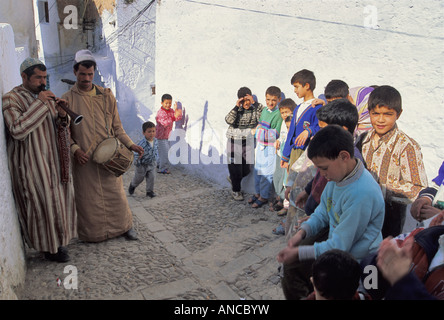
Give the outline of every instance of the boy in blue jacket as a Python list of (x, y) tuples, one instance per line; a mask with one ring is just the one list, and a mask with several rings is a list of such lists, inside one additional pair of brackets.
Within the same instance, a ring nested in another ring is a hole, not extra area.
[(136, 187), (145, 179), (146, 181), (146, 196), (152, 198), (157, 195), (153, 192), (156, 175), (158, 153), (158, 142), (156, 138), (156, 126), (151, 120), (143, 123), (142, 127), (144, 138), (137, 144), (142, 147), (144, 151), (143, 156), (136, 154), (134, 159), (135, 171), (133, 179), (132, 179), (127, 192), (131, 195), (134, 193)]
[[(383, 225), (385, 205), (380, 187), (373, 177), (365, 168), (361, 160), (354, 158), (354, 148), (353, 137), (350, 132), (337, 125), (328, 125), (317, 133), (311, 141), (307, 152), (310, 159), (328, 181), (322, 194), (320, 204), (306, 222), (302, 223), (300, 229), (288, 242), (288, 246), (279, 252), (277, 259), (284, 264), (284, 275), (282, 282), (284, 293), (287, 299), (299, 299), (308, 295), (312, 288), (309, 281), (312, 262), (323, 253), (331, 249), (339, 249), (350, 253), (359, 261), (370, 253), (375, 252), (382, 240), (381, 230)], [(325, 232), (328, 228), (328, 236), (319, 239), (319, 234)], [(313, 242), (313, 237), (317, 237), (317, 242)]]
[(293, 113), (293, 120), (290, 125), (285, 145), (282, 154), (282, 158), (279, 165), (283, 168), (290, 168), (293, 163), (300, 157), (307, 147), (311, 137), (319, 130), (318, 121), (316, 117), (316, 112), (323, 104), (319, 104), (314, 107), (312, 105), (314, 98), (313, 92), (316, 86), (316, 79), (313, 72), (305, 69), (303, 69), (292, 76), (291, 83), (295, 88), (294, 90), (298, 97), (304, 99), (304, 101), (296, 107)]

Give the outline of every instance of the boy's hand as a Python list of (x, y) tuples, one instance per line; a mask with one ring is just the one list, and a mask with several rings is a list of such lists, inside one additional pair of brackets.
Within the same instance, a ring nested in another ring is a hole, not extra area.
[(423, 206), (428, 205), (430, 206), (432, 203), (431, 199), (427, 197), (420, 197), (413, 202), (411, 207), (410, 212), (413, 218), (419, 221), (421, 221), (421, 211), (423, 207)]
[(296, 146), (303, 146), (305, 143), (308, 137), (309, 133), (307, 130), (305, 130), (299, 134), (295, 141)]
[(278, 254), (277, 258), (278, 262), (283, 263), (290, 263), (298, 261), (298, 246), (303, 239), (304, 239), (306, 235), (306, 231), (302, 229), (300, 229), (289, 241), (287, 247), (280, 251)]
[(443, 223), (444, 219), (444, 210), (442, 211), (433, 219), (429, 225), (429, 227), (441, 225)]
[(314, 99), (311, 106), (314, 107), (317, 105), (322, 104), (323, 106), (325, 105), (325, 101), (321, 99), (315, 98), (317, 99)]
[(281, 159), (280, 164), (281, 168), (286, 168), (287, 170), (288, 166), (288, 162), (286, 162), (282, 160)]
[(174, 107), (175, 117), (176, 119), (182, 116), (182, 109), (178, 109), (177, 103), (176, 101)]
[(252, 106), (255, 102), (254, 99), (252, 95), (247, 94), (244, 98), (245, 100), (249, 100)]
[(384, 277), (389, 281), (392, 286), (394, 284), (409, 272), (412, 259), (411, 256), (411, 247), (413, 243), (413, 238), (407, 241), (402, 248), (399, 248), (397, 244), (391, 240), (391, 236), (382, 241), (380, 247), (379, 252), (377, 258), (377, 266), (381, 271)]
[(302, 208), (304, 207), (309, 196), (305, 190), (302, 190), (297, 196), (295, 200), (295, 205), (300, 208)]
[(309, 220), (310, 216), (306, 216), (298, 220), (298, 224), (300, 225), (304, 222), (308, 220)]
[(291, 191), (291, 187), (289, 186), (287, 186), (285, 190), (285, 198), (288, 202), (289, 200), (289, 195)]
[(287, 264), (298, 261), (298, 247), (286, 247), (278, 253), (277, 260), (278, 262)]
[(276, 153), (278, 153), (278, 151), (280, 148), (280, 140), (277, 140), (276, 139), (275, 144)]
[(241, 107), (243, 105), (244, 97), (242, 97), (238, 99), (236, 103), (236, 105), (237, 107)]
[(420, 221), (428, 219), (440, 213), (441, 211), (441, 210), (437, 208), (430, 205), (425, 205), (421, 208), (420, 215)]
[(253, 105), (255, 101), (254, 100), (253, 96), (252, 96), (248, 94), (247, 95), (238, 99), (236, 103), (236, 106), (241, 107), (243, 107), (244, 103), (242, 103), (246, 100), (249, 100), (251, 104), (252, 105)]
[(303, 229), (299, 229), (293, 237), (292, 236), (288, 242), (288, 247), (297, 247), (305, 237), (306, 235), (306, 231)]

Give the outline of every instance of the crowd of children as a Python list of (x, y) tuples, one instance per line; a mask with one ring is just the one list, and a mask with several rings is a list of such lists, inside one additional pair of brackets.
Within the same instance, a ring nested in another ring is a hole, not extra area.
[[(228, 180), (231, 185), (231, 195), (235, 201), (244, 201), (241, 185), (242, 180), (253, 172), (255, 193), (246, 201), (254, 209), (266, 205), (284, 219), (272, 233), (285, 235), (289, 244), (276, 255), (283, 268), (282, 286), (286, 299), (360, 299), (391, 298), (444, 299), (444, 289), (439, 284), (444, 278), (444, 251), (444, 225), (444, 162), (433, 184), (429, 187), (419, 144), (398, 128), (396, 123), (402, 112), (402, 99), (398, 91), (389, 85), (351, 88), (342, 80), (332, 80), (325, 88), (323, 98), (314, 98), (316, 79), (313, 72), (305, 69), (294, 74), (290, 81), (297, 96), (303, 102), (298, 105), (290, 98), (281, 100), (282, 94), (280, 88), (271, 85), (265, 92), (266, 107), (256, 101), (250, 89), (244, 86), (238, 90), (236, 105), (226, 114), (227, 132)], [(174, 121), (181, 120), (182, 114), (176, 105), (172, 110), (172, 97), (166, 93), (162, 98), (162, 105), (156, 117), (157, 125), (149, 121), (143, 124), (144, 138), (138, 143), (145, 151), (143, 156), (134, 160), (136, 170), (128, 190), (131, 195), (137, 186), (146, 178), (146, 195), (153, 198), (155, 173), (169, 173), (168, 140)], [(402, 232), (409, 203), (412, 217), (427, 224), (413, 231), (410, 238), (428, 240), (416, 252), (424, 251), (428, 258), (427, 263), (410, 254), (411, 247), (402, 242)], [(376, 293), (363, 287), (363, 267), (370, 264), (378, 268), (379, 276), (390, 285)], [(428, 278), (429, 283), (417, 276), (432, 264), (434, 276)], [(410, 285), (413, 291), (406, 295), (403, 289)], [(411, 265), (420, 266), (412, 277)]]
[[(302, 101), (297, 107), (291, 99), (280, 100), (281, 91), (275, 87), (268, 88), (265, 95), (267, 108), (257, 103), (248, 105), (251, 114), (261, 114), (257, 123), (250, 123), (255, 140), (254, 171), (255, 193), (248, 201), (252, 208), (259, 208), (268, 202), (272, 210), (285, 217), (273, 233), (287, 235), (288, 245), (278, 253), (277, 259), (283, 266), (282, 286), (286, 299), (370, 299), (375, 298), (406, 299), (411, 298), (444, 299), (444, 290), (440, 284), (444, 278), (444, 263), (441, 252), (444, 248), (444, 226), (444, 196), (441, 203), (433, 200), (444, 178), (443, 169), (434, 186), (429, 188), (419, 144), (399, 129), (396, 123), (402, 112), (401, 94), (394, 88), (388, 85), (350, 88), (343, 80), (332, 80), (325, 88), (323, 99), (315, 99), (313, 92), (317, 83), (314, 74), (308, 70), (301, 70), (290, 79), (295, 92)], [(424, 227), (414, 231), (415, 240), (429, 238), (420, 249), (427, 252), (426, 269), (434, 262), (434, 269), (428, 269), (427, 275), (433, 274), (427, 285), (424, 278), (418, 278), (419, 267), (412, 279), (411, 265), (425, 264), (423, 258), (419, 263), (399, 241), (395, 246), (390, 237), (401, 237), (407, 210), (412, 202), (412, 217), (419, 221), (428, 220), (433, 230), (424, 235)], [(376, 294), (362, 287), (363, 266), (373, 264), (390, 286)], [(236, 200), (244, 200), (238, 183), (232, 197)], [(401, 289), (410, 284), (413, 291), (408, 295)], [(227, 122), (232, 130), (236, 130), (238, 122)], [(237, 180), (236, 173), (230, 170), (230, 181)], [(368, 262), (369, 257), (375, 258), (372, 262)], [(386, 263), (391, 258), (394, 264)]]

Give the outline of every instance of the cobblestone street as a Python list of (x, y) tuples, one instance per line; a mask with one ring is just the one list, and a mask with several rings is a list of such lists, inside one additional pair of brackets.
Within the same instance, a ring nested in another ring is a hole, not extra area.
[[(281, 220), (265, 206), (259, 209), (251, 209), (246, 200), (239, 202), (232, 200), (229, 187), (216, 186), (189, 174), (179, 166), (175, 166), (170, 175), (158, 174), (155, 186), (156, 198), (145, 198), (145, 183), (141, 184), (128, 199), (133, 213), (134, 225), (139, 237), (139, 241), (128, 241), (123, 236), (99, 243), (91, 243), (75, 240), (68, 246), (71, 262), (60, 264), (46, 261), (40, 253), (27, 249), (27, 274), (25, 286), (18, 295), (20, 299), (30, 300), (101, 299), (155, 300), (160, 299), (209, 300), (284, 300), (281, 288), (276, 254), (285, 244), (285, 237), (272, 234), (272, 230)], [(77, 271), (77, 289), (70, 289), (71, 283), (64, 285), (64, 280), (73, 276), (72, 267)], [(133, 168), (123, 176), (126, 190), (133, 174)]]

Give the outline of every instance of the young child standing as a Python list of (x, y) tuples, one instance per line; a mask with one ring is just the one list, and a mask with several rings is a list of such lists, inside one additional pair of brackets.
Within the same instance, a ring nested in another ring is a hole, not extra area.
[(241, 190), (241, 185), (242, 179), (250, 173), (250, 167), (254, 162), (254, 140), (251, 130), (257, 127), (264, 105), (254, 101), (251, 90), (247, 87), (241, 87), (238, 91), (237, 95), (238, 99), (234, 108), (226, 115), (225, 120), (229, 127), (226, 134), (227, 138), (227, 153), (229, 160), (228, 166), (229, 174), (229, 180), (232, 186), (231, 194), (234, 200), (239, 201), (244, 200)]
[(252, 208), (259, 208), (268, 202), (273, 188), (273, 175), (276, 165), (276, 153), (275, 142), (279, 137), (282, 121), (283, 121), (279, 111), (278, 105), (281, 99), (281, 91), (278, 87), (272, 86), (266, 90), (266, 101), (267, 107), (262, 111), (258, 126), (255, 132), (255, 136), (257, 144), (256, 149), (256, 154), (254, 170), (255, 194), (248, 202), (252, 204)]
[[(289, 240), (287, 247), (279, 252), (277, 259), (284, 264), (284, 276), (282, 280), (282, 287), (287, 298), (301, 298), (307, 296), (312, 289), (308, 286), (313, 261), (323, 253), (331, 249), (339, 249), (350, 253), (359, 261), (371, 253), (376, 251), (382, 239), (381, 230), (384, 217), (384, 201), (379, 186), (372, 176), (365, 168), (362, 162), (354, 157), (354, 143), (352, 134), (337, 125), (329, 125), (322, 129), (312, 138), (308, 152), (308, 156), (328, 181), (322, 194), (320, 203), (308, 220), (301, 224), (299, 231)], [(327, 236), (322, 240), (317, 236), (328, 228)], [(313, 241), (313, 237), (318, 237), (317, 241)]]
[(173, 124), (175, 121), (179, 121), (182, 117), (182, 110), (177, 108), (177, 102), (175, 105), (173, 110), (172, 107), (172, 96), (169, 94), (164, 94), (161, 99), (161, 107), (158, 111), (155, 119), (157, 124), (156, 129), (156, 139), (158, 140), (159, 152), (159, 168), (158, 173), (167, 174), (171, 173), (169, 172), (170, 163), (168, 157), (168, 152), (170, 148), (169, 139), (170, 134), (172, 130)]
[(294, 90), (298, 97), (305, 99), (302, 103), (296, 107), (293, 113), (293, 119), (287, 137), (280, 164), (282, 168), (289, 168), (300, 156), (305, 150), (308, 145), (310, 138), (319, 130), (318, 121), (316, 117), (316, 111), (323, 105), (319, 104), (314, 107), (310, 106), (315, 98), (313, 92), (316, 86), (316, 79), (313, 72), (305, 69), (303, 69), (292, 76), (291, 83), (295, 88)]
[(131, 196), (134, 192), (136, 187), (146, 178), (146, 196), (153, 198), (157, 195), (153, 192), (157, 165), (156, 160), (158, 156), (158, 142), (155, 137), (156, 133), (156, 125), (152, 122), (148, 121), (143, 124), (142, 127), (144, 138), (137, 144), (144, 149), (144, 153), (141, 158), (137, 153), (134, 158), (135, 174), (129, 186), (128, 191)]
[(383, 237), (392, 236), (396, 237), (401, 233), (405, 220), (407, 204), (414, 201), (421, 190), (428, 186), (428, 182), (419, 144), (398, 128), (396, 123), (402, 112), (402, 101), (400, 93), (393, 87), (385, 85), (375, 88), (370, 95), (368, 103), (370, 118), (373, 128), (365, 136), (361, 135), (362, 141), (362, 155), (368, 169), (376, 178), (381, 188), (386, 203), (384, 225), (382, 231)]
[[(275, 146), (277, 155), (276, 160), (276, 168), (273, 177), (273, 182), (274, 188), (276, 195), (275, 203), (273, 206), (273, 211), (278, 211), (283, 210), (285, 197), (285, 183), (287, 175), (287, 171), (285, 168), (281, 168), (280, 165), (282, 154), (291, 121), (293, 112), (296, 107), (296, 103), (292, 99), (288, 98), (281, 101), (279, 105), (279, 109), (281, 116), (283, 120), (280, 130), (279, 140), (276, 140)], [(284, 211), (282, 211), (280, 215), (284, 215)]]

